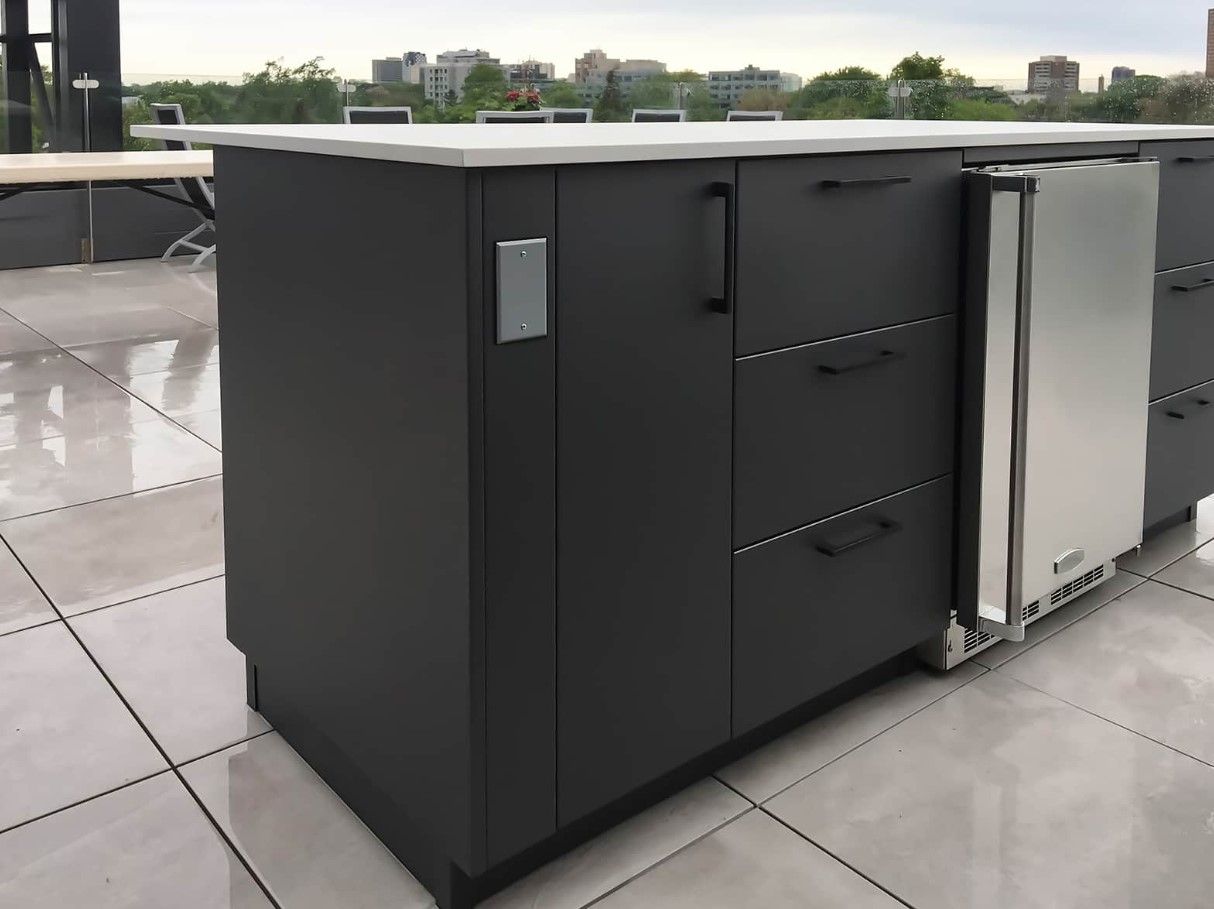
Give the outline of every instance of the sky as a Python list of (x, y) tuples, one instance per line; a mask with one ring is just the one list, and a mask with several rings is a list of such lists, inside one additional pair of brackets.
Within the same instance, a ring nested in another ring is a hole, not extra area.
[(442, 50), (478, 46), (507, 62), (529, 58), (554, 62), (558, 77), (572, 72), (574, 58), (592, 47), (603, 48), (610, 57), (660, 59), (672, 69), (734, 69), (750, 64), (807, 76), (853, 63), (885, 73), (903, 56), (917, 50), (926, 55), (944, 54), (946, 63), (982, 80), (1024, 80), (1027, 61), (1043, 54), (1065, 54), (1080, 61), (1085, 82), (1122, 64), (1157, 75), (1204, 69), (1207, 0), (1140, 0), (1132, 5), (1112, 0), (841, 0), (623, 0), (528, 7), (488, 0), (404, 4), (393, 0), (208, 0), (199, 5), (152, 0), (122, 0), (123, 69), (126, 75), (238, 76), (276, 58), (293, 64), (319, 55), (343, 77), (370, 78), (370, 59), (419, 49), (433, 58)]

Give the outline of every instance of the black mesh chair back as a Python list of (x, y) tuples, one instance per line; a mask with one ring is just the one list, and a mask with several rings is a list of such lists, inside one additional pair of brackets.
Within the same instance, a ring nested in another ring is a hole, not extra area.
[(776, 110), (768, 111), (750, 111), (730, 110), (727, 115), (726, 121), (781, 121), (783, 116), (783, 111)]
[(531, 111), (486, 111), (482, 110), (476, 112), (476, 124), (510, 124), (533, 123), (553, 123), (553, 112), (549, 110)]
[(356, 125), (369, 124), (413, 124), (411, 106), (392, 107), (344, 106), (343, 111), (343, 119), (346, 124)]
[[(206, 220), (213, 220), (215, 216), (214, 205), (214, 196), (203, 178), (192, 178), (180, 178), (175, 181), (189, 200)], [(162, 125), (185, 125), (184, 113), (180, 104), (151, 104), (152, 115), (156, 123)], [(165, 139), (161, 141), (166, 150), (177, 151), (193, 150), (189, 141)]]
[(635, 109), (632, 115), (632, 122), (682, 122), (686, 120), (686, 111), (670, 109)]
[(557, 123), (592, 123), (593, 109), (589, 108), (583, 108), (581, 109), (549, 109), (553, 116), (552, 122)]

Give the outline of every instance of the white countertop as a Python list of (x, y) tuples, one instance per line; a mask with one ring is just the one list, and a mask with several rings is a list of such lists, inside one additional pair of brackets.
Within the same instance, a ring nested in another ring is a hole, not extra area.
[(16, 154), (0, 155), (0, 185), (122, 180), (138, 180), (180, 177), (211, 177), (213, 170), (211, 151), (133, 151), (129, 152), (84, 152)]
[(1126, 124), (863, 120), (808, 121), (563, 124), (418, 124), (414, 125), (368, 124), (133, 126), (133, 136), (182, 139), (210, 144), (463, 167), (482, 167), (860, 152), (1003, 145), (1214, 138), (1214, 126), (1130, 125)]

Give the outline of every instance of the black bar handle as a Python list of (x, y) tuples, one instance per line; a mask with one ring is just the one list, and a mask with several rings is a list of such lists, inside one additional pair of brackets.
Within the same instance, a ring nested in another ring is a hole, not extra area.
[(815, 544), (815, 549), (821, 554), (834, 558), (884, 537), (889, 536), (901, 530), (902, 526), (898, 522), (887, 519), (877, 519), (875, 528), (865, 535), (841, 544), (831, 544), (824, 541)]
[(823, 180), (821, 184), (824, 188), (848, 188), (870, 186), (880, 186), (912, 183), (912, 177), (908, 175), (898, 175), (882, 177), (851, 179), (833, 179)]
[[(1165, 412), (1168, 417), (1181, 420), (1187, 419), (1187, 415), (1179, 410), (1170, 410)], [(1196, 399), (1194, 402), (1198, 408), (1207, 408), (1211, 403), (1211, 401), (1204, 399)]]
[(1210, 155), (1190, 156), (1179, 156), (1176, 160), (1182, 163), (1205, 163), (1214, 162), (1214, 154)]
[(712, 311), (723, 314), (728, 314), (732, 311), (734, 294), (735, 252), (735, 221), (736, 191), (733, 183), (724, 181), (714, 181), (709, 189), (713, 197), (725, 199), (725, 215), (723, 284), (721, 296), (710, 297), (709, 304)]
[(1214, 278), (1204, 278), (1200, 281), (1191, 285), (1172, 285), (1171, 290), (1175, 292), (1187, 293), (1212, 288), (1214, 288)]
[(888, 350), (881, 350), (875, 358), (842, 365), (818, 364), (818, 371), (828, 375), (840, 375), (905, 358), (905, 353)]

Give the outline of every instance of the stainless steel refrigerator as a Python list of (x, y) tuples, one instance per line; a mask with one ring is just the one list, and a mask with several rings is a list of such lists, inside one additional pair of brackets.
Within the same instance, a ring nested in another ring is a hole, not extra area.
[(1024, 626), (1112, 576), (1114, 557), (1140, 544), (1143, 514), (1158, 182), (1158, 163), (1137, 158), (983, 168), (966, 172), (968, 252), (966, 264), (959, 488), (957, 606), (955, 623), (940, 639), (926, 642), (921, 653), (929, 662), (947, 669), (1000, 639), (1023, 640)]

